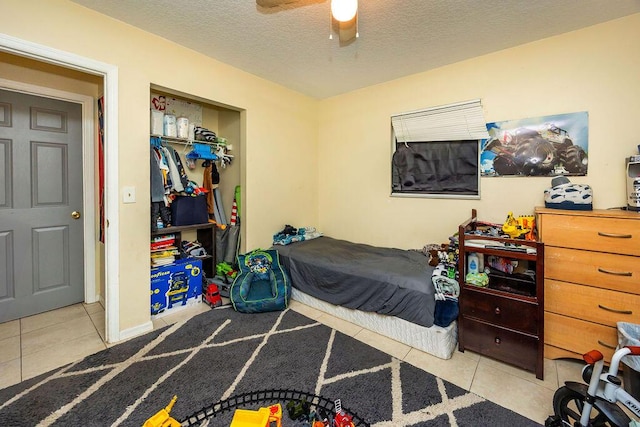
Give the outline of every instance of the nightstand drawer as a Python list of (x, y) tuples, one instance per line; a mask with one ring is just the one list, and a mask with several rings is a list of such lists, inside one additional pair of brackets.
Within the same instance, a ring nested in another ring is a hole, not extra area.
[(471, 287), (467, 287), (463, 296), (460, 300), (460, 311), (464, 316), (484, 321), (493, 324), (506, 327), (534, 335), (538, 335), (538, 305), (534, 303), (530, 303), (525, 301), (517, 300), (485, 293), (480, 290), (475, 290)]
[(618, 342), (617, 332), (617, 328), (605, 326), (548, 312), (545, 312), (545, 344), (560, 348), (565, 349), (578, 354), (583, 354), (595, 349), (599, 351), (604, 355), (606, 360), (610, 361), (612, 355)]
[(640, 257), (627, 256), (581, 250), (569, 249), (547, 246), (545, 250), (545, 278), (575, 283), (586, 284), (597, 287), (631, 293), (640, 294)]
[(536, 366), (539, 340), (537, 338), (498, 327), (470, 319), (464, 317), (464, 334), (465, 348), (496, 359), (530, 370)]
[(554, 280), (545, 279), (545, 310), (551, 312), (585, 320), (616, 328), (617, 322), (621, 321), (633, 323), (640, 323), (640, 296), (632, 294), (573, 284)]
[(556, 246), (630, 255), (640, 255), (640, 221), (632, 219), (575, 215), (545, 215), (541, 219), (542, 227), (541, 237), (547, 247)]

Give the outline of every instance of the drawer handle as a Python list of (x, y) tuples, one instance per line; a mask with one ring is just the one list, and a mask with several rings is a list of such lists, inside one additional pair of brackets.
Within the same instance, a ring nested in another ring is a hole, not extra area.
[(598, 344), (599, 344), (604, 347), (607, 348), (616, 350), (616, 346), (613, 346), (605, 343), (599, 340), (598, 339)]
[(632, 272), (620, 272), (608, 270), (598, 267), (598, 269), (597, 270), (602, 273), (613, 275), (630, 277), (632, 276)]
[(501, 343), (501, 339), (499, 337), (495, 337), (495, 338), (494, 342), (498, 345), (502, 344)]
[(600, 304), (598, 304), (598, 307), (604, 310), (620, 314), (626, 314), (630, 315), (634, 313), (630, 310), (619, 310), (607, 307)]
[(620, 238), (627, 239), (632, 238), (632, 235), (628, 234), (607, 233), (605, 232), (598, 232), (598, 235), (603, 237)]
[(501, 311), (499, 307), (497, 307), (494, 309), (494, 313), (497, 315), (500, 315), (501, 313)]

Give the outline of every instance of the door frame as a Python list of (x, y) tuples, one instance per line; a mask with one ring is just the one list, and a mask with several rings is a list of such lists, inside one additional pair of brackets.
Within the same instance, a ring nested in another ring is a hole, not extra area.
[[(121, 337), (119, 309), (119, 228), (118, 195), (119, 191), (118, 162), (118, 66), (105, 63), (39, 44), (24, 40), (0, 33), (0, 51), (16, 55), (102, 77), (105, 102), (104, 122), (105, 190), (105, 325), (106, 342), (113, 343), (129, 336)], [(88, 247), (95, 249), (96, 228), (94, 222), (94, 228), (87, 233), (85, 229), (85, 238), (90, 237), (91, 243), (85, 249), (85, 264)], [(134, 331), (129, 331), (126, 335), (135, 335)], [(89, 182), (94, 183), (94, 177)], [(95, 280), (95, 274), (90, 280)], [(93, 136), (92, 143), (96, 141)], [(92, 210), (96, 208), (92, 205)]]
[(95, 213), (95, 160), (94, 147), (95, 143), (94, 128), (94, 99), (88, 96), (0, 78), (0, 89), (12, 91), (23, 94), (39, 96), (80, 104), (82, 109), (82, 162), (83, 188), (83, 238), (84, 250), (83, 254), (84, 274), (84, 303), (93, 303), (99, 300), (96, 284), (95, 268), (96, 264)]

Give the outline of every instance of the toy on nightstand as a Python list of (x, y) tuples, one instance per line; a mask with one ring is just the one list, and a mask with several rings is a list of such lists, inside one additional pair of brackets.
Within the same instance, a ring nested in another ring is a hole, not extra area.
[(146, 421), (143, 425), (143, 427), (180, 427), (182, 424), (170, 416), (170, 412), (174, 405), (177, 399), (177, 396), (174, 396), (168, 405), (164, 408), (159, 411)]
[(534, 222), (534, 216), (520, 216), (516, 219), (510, 211), (502, 227), (502, 231), (508, 235), (511, 239), (521, 238), (525, 238), (528, 240), (535, 240), (532, 233), (535, 227)]

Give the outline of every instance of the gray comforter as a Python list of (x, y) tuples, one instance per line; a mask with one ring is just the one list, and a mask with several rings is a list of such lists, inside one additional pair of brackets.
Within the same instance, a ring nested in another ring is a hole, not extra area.
[(359, 310), (394, 316), (422, 326), (429, 327), (433, 325), (435, 304), (434, 289), (431, 278), (433, 269), (428, 263), (428, 258), (418, 252), (391, 248), (382, 248), (335, 239), (325, 236), (284, 246), (275, 246), (282, 262), (290, 274), (292, 286), (309, 295), (333, 304)]

